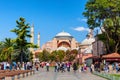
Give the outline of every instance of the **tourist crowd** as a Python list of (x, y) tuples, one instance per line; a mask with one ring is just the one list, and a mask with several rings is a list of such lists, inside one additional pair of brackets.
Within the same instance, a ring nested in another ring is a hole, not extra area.
[(119, 63), (115, 63), (111, 64), (100, 62), (94, 62), (96, 63), (89, 65), (91, 66), (87, 66), (87, 64), (85, 63), (81, 64), (81, 65), (76, 62), (72, 62), (66, 61), (68, 62), (51, 62), (53, 63), (47, 62), (34, 62), (36, 63), (28, 62), (23, 62), (22, 64), (19, 62), (15, 63), (17, 62), (13, 62), (10, 64), (7, 62), (1, 62), (0, 65), (0, 70), (4, 70), (8, 69), (13, 70), (29, 70), (36, 69), (36, 71), (39, 71), (39, 68), (43, 68), (45, 67), (47, 72), (48, 70), (49, 72), (51, 66), (52, 67), (54, 68), (54, 72), (66, 72), (66, 71), (70, 72), (72, 69), (75, 73), (78, 69), (79, 72), (83, 72), (90, 71), (91, 73), (95, 71), (100, 72), (104, 72), (109, 73), (111, 71), (115, 71), (117, 74), (120, 70), (120, 65)]
[(17, 62), (12, 62), (11, 64), (7, 62), (1, 62), (0, 65), (0, 70), (4, 70), (8, 69), (13, 70), (32, 70), (33, 65), (32, 62), (23, 62), (22, 64), (19, 62), (15, 63)]
[(102, 62), (96, 62), (93, 64), (91, 64), (90, 68), (90, 72), (95, 72), (93, 71), (102, 72), (109, 73), (110, 72), (114, 72), (118, 73), (120, 70), (120, 64), (117, 62), (115, 62), (111, 64), (107, 62), (106, 63)]
[(35, 64), (36, 71), (40, 70), (39, 69), (39, 68), (43, 68), (46, 67), (46, 71), (49, 71), (49, 67), (52, 67), (50, 66), (54, 67), (54, 72), (66, 72), (66, 71), (70, 72), (72, 69), (75, 73), (78, 69), (80, 72), (88, 70), (87, 69), (87, 67), (85, 63), (81, 66), (78, 66), (80, 65), (76, 62), (70, 62), (66, 61), (68, 62), (51, 62), (53, 63), (45, 62), (39, 62), (41, 63), (37, 62)]

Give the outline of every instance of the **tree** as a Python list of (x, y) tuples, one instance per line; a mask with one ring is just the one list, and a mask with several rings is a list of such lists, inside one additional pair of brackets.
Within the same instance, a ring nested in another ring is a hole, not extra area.
[[(24, 62), (32, 61), (33, 57), (32, 51), (31, 53), (27, 48), (25, 52), (24, 50), (23, 59)], [(19, 62), (21, 57), (20, 54), (17, 54), (21, 52), (20, 51), (19, 49), (15, 49), (13, 54), (12, 55), (12, 60), (15, 61)]]
[(63, 61), (65, 56), (65, 52), (62, 50), (58, 50), (57, 53), (57, 57), (58, 61), (62, 62)]
[(0, 55), (2, 58), (2, 60), (5, 60), (9, 62), (10, 63), (12, 61), (11, 56), (13, 54), (14, 50), (14, 41), (13, 40), (9, 38), (5, 38), (5, 42), (4, 40), (3, 45), (1, 45), (2, 49), (1, 51), (1, 55)]
[[(61, 62), (65, 60), (65, 52), (62, 50), (56, 50), (52, 52), (49, 54), (49, 60), (54, 61), (56, 61)], [(43, 55), (41, 54), (40, 54), (41, 56)]]
[(74, 49), (70, 51), (68, 49), (66, 52), (66, 60), (69, 61), (73, 61), (74, 60), (78, 53), (79, 52), (75, 49)]
[(69, 61), (70, 55), (70, 50), (67, 50), (65, 53), (65, 60), (68, 61)]
[[(120, 17), (116, 16), (116, 17), (112, 19), (110, 18), (106, 19), (103, 24), (105, 30), (106, 31), (102, 33), (105, 35), (107, 41), (104, 41), (109, 44), (106, 44), (106, 45), (108, 52), (120, 52)], [(99, 36), (99, 38), (100, 38), (100, 37)]]
[[(83, 14), (86, 18), (87, 16), (88, 21), (87, 19), (87, 23), (89, 27), (89, 28), (93, 29), (97, 27), (99, 27), (101, 29), (102, 33), (101, 35), (102, 37), (98, 36), (98, 39), (102, 40), (105, 44), (107, 51), (107, 53), (118, 52), (120, 52), (120, 35), (119, 37), (120, 33), (120, 0), (88, 0), (88, 2), (86, 4), (85, 10), (86, 10)], [(105, 38), (103, 38), (103, 35), (104, 35)], [(105, 29), (102, 29), (103, 28)], [(105, 39), (107, 40), (104, 40)]]
[(0, 42), (0, 61), (4, 61), (5, 60), (4, 57), (3, 52), (2, 52), (4, 47), (3, 44), (3, 42)]
[(53, 61), (57, 61), (57, 51), (56, 50), (50, 53), (50, 60)]
[(20, 18), (20, 19), (16, 21), (17, 25), (15, 29), (11, 30), (13, 32), (17, 35), (16, 42), (16, 48), (20, 50), (20, 61), (22, 64), (23, 60), (23, 56), (25, 53), (25, 52), (28, 48), (33, 46), (33, 44), (28, 42), (26, 39), (31, 37), (30, 32), (30, 28), (29, 24), (27, 24), (25, 23), (25, 19), (21, 17)]
[(47, 50), (43, 50), (40, 54), (39, 52), (39, 60), (44, 61), (49, 61), (50, 60), (49, 56), (50, 58), (50, 54)]

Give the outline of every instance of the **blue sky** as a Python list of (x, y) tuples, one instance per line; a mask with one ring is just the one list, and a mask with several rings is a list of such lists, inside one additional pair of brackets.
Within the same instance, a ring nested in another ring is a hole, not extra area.
[(64, 31), (69, 33), (79, 42), (80, 42), (86, 38), (86, 34), (88, 33), (88, 28), (86, 23), (86, 19), (82, 14), (84, 10), (85, 5), (87, 1), (88, 0), (0, 0), (0, 41), (3, 41), (6, 37), (9, 38), (14, 38), (16, 37), (14, 33), (10, 32), (10, 30), (14, 29), (16, 26), (16, 19), (17, 21), (20, 17), (24, 17), (25, 18), (27, 23), (28, 23), (32, 26), (34, 23), (35, 33), (35, 43), (37, 43), (37, 35), (40, 31), (41, 41), (41, 45), (48, 41), (49, 41), (58, 33), (64, 30)]

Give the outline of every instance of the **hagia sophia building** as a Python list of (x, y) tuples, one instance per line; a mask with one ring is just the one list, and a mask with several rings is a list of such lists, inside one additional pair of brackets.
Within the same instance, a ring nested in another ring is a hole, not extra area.
[(49, 41), (42, 46), (42, 49), (45, 49), (49, 51), (60, 50), (65, 50), (63, 51), (70, 50), (78, 48), (79, 44), (78, 43), (73, 36), (72, 36), (68, 33), (63, 31), (59, 33), (50, 41)]
[[(78, 50), (78, 53), (83, 53), (85, 54), (80, 56), (79, 54), (78, 57), (79, 58), (82, 56), (82, 63), (85, 59), (86, 58), (91, 57), (92, 55), (92, 44), (95, 40), (93, 36), (93, 32), (91, 29), (88, 34), (86, 39), (85, 39), (80, 43), (77, 41), (76, 40), (70, 33), (64, 31), (60, 32), (54, 36), (52, 40), (45, 43), (45, 45), (44, 43), (40, 49), (40, 40), (41, 40), (40, 37), (40, 33), (38, 33), (37, 46), (38, 44), (39, 48), (36, 50), (35, 50), (32, 48), (30, 48), (30, 52), (31, 50), (33, 54), (33, 58), (36, 59), (35, 54), (43, 51), (44, 49), (50, 52), (54, 51), (55, 50), (62, 50), (66, 51), (67, 50), (71, 50), (75, 49)], [(31, 36), (32, 36), (30, 40), (31, 43), (34, 43), (34, 26), (32, 26), (31, 29)], [(80, 52), (79, 51), (80, 48)]]

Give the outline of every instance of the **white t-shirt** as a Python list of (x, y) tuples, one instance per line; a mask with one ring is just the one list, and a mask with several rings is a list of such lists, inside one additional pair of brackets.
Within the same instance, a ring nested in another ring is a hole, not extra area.
[(49, 66), (49, 63), (47, 63), (46, 66)]

